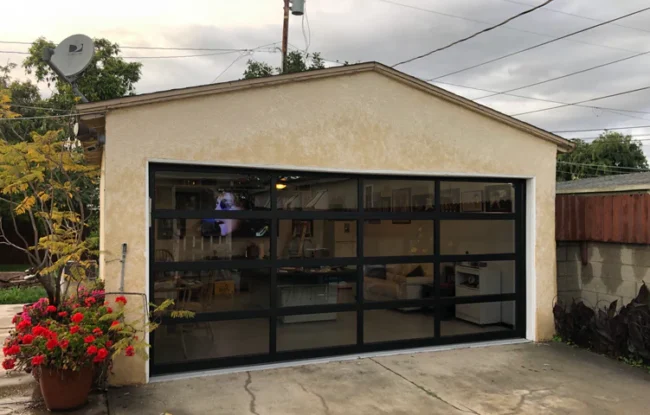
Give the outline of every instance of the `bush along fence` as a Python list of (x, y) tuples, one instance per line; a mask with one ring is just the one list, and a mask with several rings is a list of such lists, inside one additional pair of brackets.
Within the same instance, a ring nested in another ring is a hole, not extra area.
[(637, 364), (650, 365), (650, 292), (644, 283), (640, 289), (638, 294), (633, 301), (619, 309), (617, 301), (613, 301), (608, 307), (594, 309), (584, 304), (583, 300), (573, 300), (569, 305), (559, 301), (555, 304), (553, 309), (556, 331), (563, 340), (613, 358), (625, 360)]

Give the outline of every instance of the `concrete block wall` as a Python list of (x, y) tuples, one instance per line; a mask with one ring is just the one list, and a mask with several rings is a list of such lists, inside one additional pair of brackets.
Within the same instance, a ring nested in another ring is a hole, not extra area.
[(615, 300), (619, 300), (619, 307), (630, 302), (637, 294), (643, 282), (650, 286), (650, 245), (640, 245), (596, 242), (587, 242), (587, 264), (583, 265), (581, 257), (581, 246), (579, 242), (557, 242), (557, 251), (558, 298), (566, 302), (580, 298), (584, 300), (586, 304), (593, 306), (605, 306)]

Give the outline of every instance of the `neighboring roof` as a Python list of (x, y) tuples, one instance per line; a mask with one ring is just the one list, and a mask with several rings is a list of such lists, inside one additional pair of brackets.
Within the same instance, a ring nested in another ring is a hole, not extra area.
[(82, 120), (96, 118), (98, 113), (102, 114), (110, 110), (167, 101), (215, 94), (283, 84), (372, 71), (376, 72), (455, 104), (479, 113), (557, 145), (559, 151), (565, 152), (573, 149), (574, 144), (569, 140), (465, 98), (424, 81), (376, 62), (363, 63), (329, 68), (311, 71), (229, 82), (162, 91), (90, 103), (78, 104), (77, 109), (81, 116)]
[(556, 186), (556, 194), (562, 194), (591, 193), (633, 192), (639, 192), (650, 191), (650, 172), (640, 172), (642, 173), (623, 174), (613, 175), (562, 182), (558, 182)]

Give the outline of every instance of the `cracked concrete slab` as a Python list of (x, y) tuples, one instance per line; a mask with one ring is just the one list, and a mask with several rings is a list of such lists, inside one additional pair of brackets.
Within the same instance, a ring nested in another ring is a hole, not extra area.
[(111, 414), (129, 414), (156, 415), (167, 412), (176, 415), (204, 413), (227, 414), (281, 415), (396, 414), (551, 414), (560, 413), (593, 414), (642, 413), (647, 409), (647, 394), (650, 384), (650, 374), (589, 352), (557, 344), (522, 344), (380, 357), (185, 379), (109, 391), (109, 406)]

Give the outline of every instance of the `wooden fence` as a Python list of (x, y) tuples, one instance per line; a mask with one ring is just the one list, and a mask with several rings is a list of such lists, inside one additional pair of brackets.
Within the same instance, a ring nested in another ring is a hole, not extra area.
[(603, 196), (593, 195), (556, 195), (556, 241), (592, 241), (643, 244), (650, 244), (650, 194), (624, 194), (622, 195), (607, 195)]

